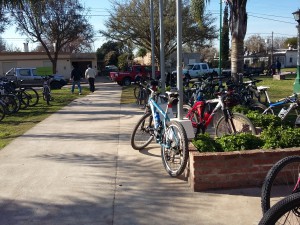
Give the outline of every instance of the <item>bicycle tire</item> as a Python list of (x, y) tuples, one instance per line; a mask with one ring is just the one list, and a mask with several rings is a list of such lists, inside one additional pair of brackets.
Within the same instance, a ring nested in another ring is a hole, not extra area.
[(0, 100), (0, 121), (2, 121), (5, 117), (6, 113), (5, 115), (5, 108), (2, 102)]
[(5, 105), (5, 113), (8, 115), (10, 115), (16, 112), (17, 112), (17, 111), (19, 107), (13, 95), (2, 95), (0, 96), (2, 100)]
[(251, 104), (250, 103), (249, 108), (254, 111), (258, 111), (259, 113), (263, 113), (267, 108), (264, 104), (257, 102)]
[(229, 118), (227, 122), (224, 115), (223, 115), (217, 123), (215, 131), (215, 136), (220, 137), (224, 135), (228, 135), (240, 133), (251, 133), (256, 136), (256, 130), (253, 124), (245, 115), (238, 113), (232, 113), (231, 119)]
[[(291, 194), (296, 184), (298, 178), (300, 162), (300, 156), (295, 155), (293, 156), (289, 156), (282, 159), (275, 163), (268, 172), (265, 179), (263, 183), (261, 194), (261, 204), (262, 212), (265, 213), (267, 212), (277, 199), (278, 195), (278, 191), (280, 190), (281, 196), (286, 196)], [(290, 172), (287, 172), (288, 168)], [(294, 175), (295, 172), (296, 178)]]
[[(163, 134), (161, 148), (161, 155), (163, 164), (168, 174), (172, 177), (176, 177), (182, 174), (186, 168), (187, 162), (189, 156), (188, 141), (186, 133), (183, 127), (179, 122), (175, 121), (169, 121)], [(177, 144), (175, 138), (178, 138)]]
[(135, 126), (132, 132), (130, 141), (133, 149), (138, 150), (144, 149), (146, 147), (151, 143), (154, 137), (154, 127), (153, 120), (151, 112), (148, 112), (141, 117)]
[(23, 91), (29, 96), (29, 106), (32, 107), (38, 104), (39, 100), (39, 96), (38, 92), (34, 89), (30, 87), (25, 87)]
[(20, 109), (24, 109), (28, 108), (29, 104), (29, 97), (26, 93), (22, 91), (18, 91), (18, 94), (17, 95), (20, 101)]
[(278, 202), (265, 213), (259, 223), (259, 225), (269, 225), (280, 224), (299, 225), (300, 223), (300, 193), (295, 193), (286, 197)]
[(136, 103), (139, 105), (141, 105), (145, 106), (147, 104), (148, 98), (148, 94), (146, 90), (144, 89), (139, 89), (138, 95)]
[(135, 99), (138, 99), (139, 93), (141, 88), (139, 86), (135, 86), (137, 87), (134, 87), (134, 92), (133, 90), (134, 94)]
[(47, 105), (50, 105), (51, 98), (50, 89), (49, 87), (44, 87), (43, 90), (43, 99), (46, 101)]

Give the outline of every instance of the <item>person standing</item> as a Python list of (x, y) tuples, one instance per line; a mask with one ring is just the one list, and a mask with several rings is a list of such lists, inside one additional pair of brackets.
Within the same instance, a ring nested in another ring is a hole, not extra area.
[(81, 80), (81, 72), (75, 64), (74, 67), (72, 71), (71, 72), (71, 76), (72, 86), (71, 91), (72, 95), (74, 93), (75, 85), (77, 85), (79, 93), (80, 96), (82, 92), (81, 92), (82, 90), (80, 82)]
[(92, 93), (95, 91), (94, 80), (95, 82), (96, 73), (94, 69), (92, 69), (90, 65), (86, 66), (88, 67), (85, 72), (85, 78), (87, 78), (89, 83), (89, 88)]
[(279, 60), (277, 58), (276, 64), (277, 70), (277, 74), (280, 75), (281, 73), (281, 64)]

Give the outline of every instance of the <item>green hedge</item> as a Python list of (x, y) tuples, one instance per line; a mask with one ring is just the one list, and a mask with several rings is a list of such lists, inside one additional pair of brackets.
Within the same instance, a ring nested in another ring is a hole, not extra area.
[(284, 126), (280, 126), (276, 127), (272, 125), (262, 131), (260, 136), (251, 135), (253, 134), (244, 133), (233, 135), (226, 135), (222, 137), (214, 139), (207, 134), (201, 134), (196, 137), (192, 142), (199, 152), (222, 152), (235, 151), (257, 149), (272, 149), (279, 148), (300, 147), (300, 128), (293, 128)]

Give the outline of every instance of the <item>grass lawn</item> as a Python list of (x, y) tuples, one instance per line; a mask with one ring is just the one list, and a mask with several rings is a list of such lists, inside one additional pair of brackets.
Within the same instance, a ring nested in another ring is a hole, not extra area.
[(36, 106), (32, 107), (27, 107), (29, 108), (20, 111), (13, 115), (7, 115), (0, 123), (0, 150), (4, 147), (15, 138), (21, 135), (34, 126), (49, 116), (63, 107), (67, 105), (75, 99), (84, 96), (89, 93), (88, 88), (83, 88), (83, 95), (72, 95), (69, 88), (63, 88), (59, 90), (52, 90), (52, 95), (54, 99), (49, 106), (46, 103), (41, 97), (42, 93), (40, 89), (38, 92), (40, 96), (39, 102)]

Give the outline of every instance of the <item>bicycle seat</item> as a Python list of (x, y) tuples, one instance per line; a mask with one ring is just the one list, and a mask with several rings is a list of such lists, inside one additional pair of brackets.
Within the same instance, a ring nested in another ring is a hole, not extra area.
[(258, 86), (257, 89), (259, 91), (266, 90), (270, 88), (269, 86)]

